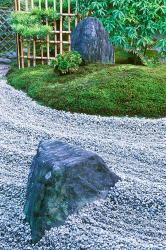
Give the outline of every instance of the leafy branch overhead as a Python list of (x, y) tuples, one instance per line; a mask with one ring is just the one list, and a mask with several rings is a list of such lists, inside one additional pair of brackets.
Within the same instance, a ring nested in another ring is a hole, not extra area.
[(36, 8), (31, 11), (32, 12), (27, 13), (19, 11), (19, 12), (12, 13), (11, 18), (11, 25), (14, 31), (18, 33), (22, 36), (26, 38), (45, 38), (53, 29), (51, 25), (46, 25), (45, 20), (46, 22), (46, 19), (51, 22), (51, 21), (58, 20), (60, 16), (57, 12), (54, 11), (54, 9), (50, 8), (46, 10), (43, 9), (41, 10), (37, 8)]
[(110, 35), (110, 39), (113, 44), (121, 47), (133, 52), (133, 53), (138, 54), (146, 55), (147, 49), (152, 48), (158, 48), (161, 53), (166, 53), (166, 0), (103, 0), (95, 0), (97, 1), (89, 0), (80, 0), (79, 9), (83, 16), (92, 15), (98, 17), (101, 21)]

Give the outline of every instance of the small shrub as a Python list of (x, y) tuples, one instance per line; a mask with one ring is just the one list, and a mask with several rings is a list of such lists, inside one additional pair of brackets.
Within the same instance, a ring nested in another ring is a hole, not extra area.
[(75, 51), (70, 51), (72, 52), (67, 52), (62, 55), (58, 54), (54, 61), (53, 59), (52, 62), (53, 67), (54, 65), (55, 72), (57, 69), (59, 73), (63, 75), (73, 73), (77, 71), (82, 62), (82, 59), (79, 53)]

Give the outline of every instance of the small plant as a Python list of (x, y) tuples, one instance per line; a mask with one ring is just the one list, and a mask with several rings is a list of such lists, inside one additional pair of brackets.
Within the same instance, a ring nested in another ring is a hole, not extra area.
[(79, 53), (75, 51), (70, 51), (72, 52), (67, 52), (62, 55), (59, 54), (53, 61), (52, 59), (52, 64), (54, 67), (55, 71), (58, 71), (61, 75), (73, 73), (77, 71), (82, 62), (82, 59)]

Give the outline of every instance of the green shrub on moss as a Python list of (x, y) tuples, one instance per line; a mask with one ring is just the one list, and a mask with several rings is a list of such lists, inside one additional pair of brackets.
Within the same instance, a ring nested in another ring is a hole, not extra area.
[(74, 51), (70, 51), (72, 52), (67, 52), (62, 55), (59, 54), (53, 61), (52, 59), (52, 65), (54, 66), (55, 72), (57, 69), (59, 73), (63, 75), (64, 74), (68, 74), (76, 72), (79, 68), (80, 64), (82, 63), (82, 59), (79, 53)]

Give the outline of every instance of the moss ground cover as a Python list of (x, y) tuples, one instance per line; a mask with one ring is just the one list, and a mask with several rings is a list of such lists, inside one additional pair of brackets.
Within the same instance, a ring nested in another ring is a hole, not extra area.
[(28, 95), (42, 104), (58, 110), (62, 110), (74, 112), (78, 112), (90, 114), (96, 114), (104, 116), (122, 116), (126, 115), (130, 116), (153, 117), (162, 117), (166, 115), (166, 65), (161, 65), (153, 67), (149, 67), (128, 65), (115, 65), (117, 66), (95, 64), (97, 65), (89, 65), (80, 67), (77, 73), (61, 76), (55, 73), (54, 72), (52, 67), (48, 66), (38, 66), (35, 68), (28, 68), (20, 70), (13, 66), (8, 76), (8, 80), (11, 85), (20, 90), (26, 91)]

